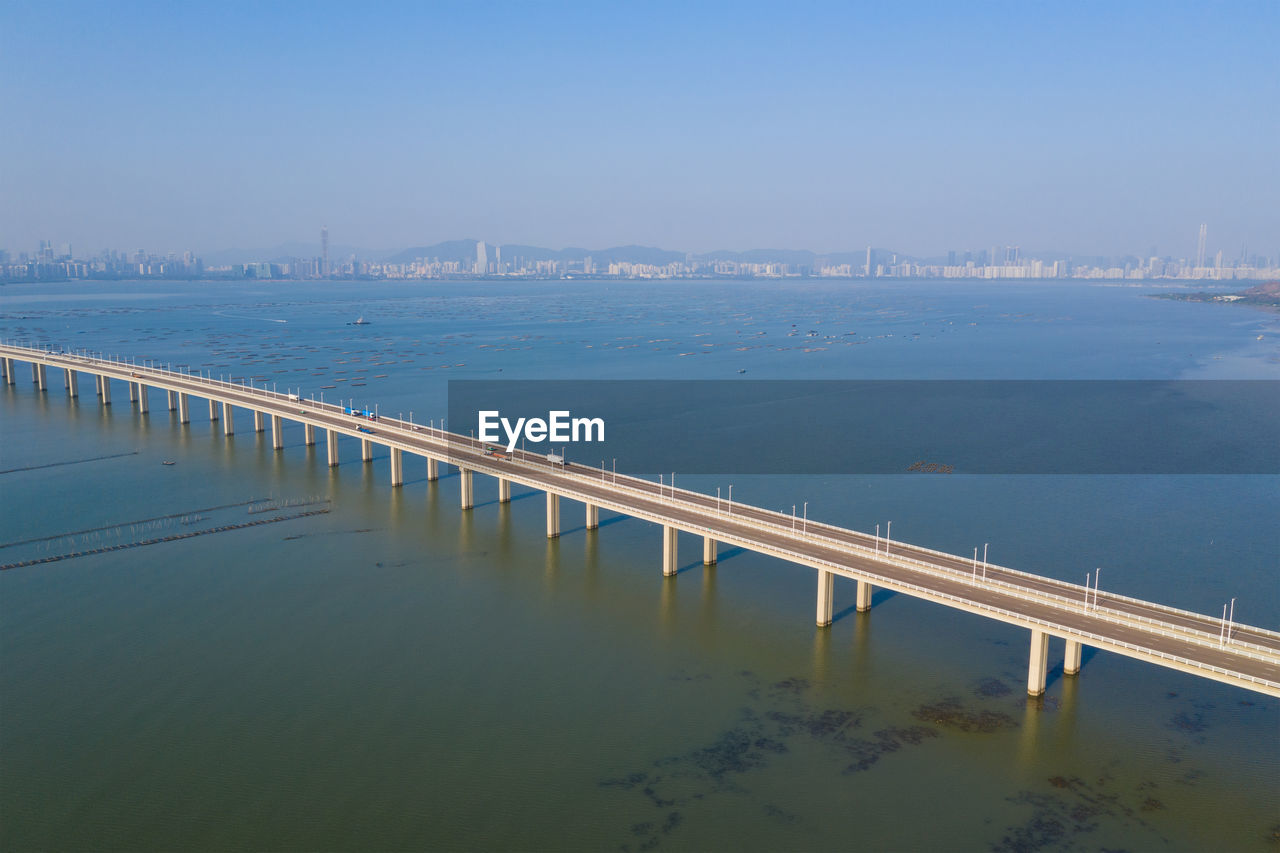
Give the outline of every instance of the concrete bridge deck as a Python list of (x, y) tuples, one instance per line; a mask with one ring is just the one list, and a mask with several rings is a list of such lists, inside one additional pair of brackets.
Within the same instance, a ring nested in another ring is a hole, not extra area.
[(1280, 633), (1149, 602), (811, 520), (802, 520), (762, 508), (575, 464), (552, 464), (545, 457), (518, 451), (506, 460), (487, 455), (482, 444), (464, 436), (385, 417), (373, 422), (346, 414), (340, 406), (175, 371), (102, 358), (3, 344), (0, 349), (4, 380), (13, 385), (16, 361), (31, 363), (34, 382), (47, 392), (47, 370), (62, 370), (68, 395), (77, 395), (77, 373), (94, 374), (102, 403), (109, 404), (111, 380), (128, 382), (132, 406), (148, 412), (147, 387), (165, 391), (182, 424), (189, 422), (189, 396), (208, 400), (210, 421), (222, 417), (223, 431), (230, 435), (236, 406), (253, 412), (255, 430), (262, 431), (269, 416), (274, 448), (282, 447), (284, 421), (302, 423), (308, 445), (315, 443), (315, 428), (326, 430), (329, 465), (337, 465), (339, 435), (359, 439), (366, 462), (375, 443), (390, 449), (392, 486), (403, 484), (403, 454), (426, 458), (429, 479), (436, 479), (441, 462), (459, 467), (462, 508), (472, 507), (472, 476), (477, 472), (498, 478), (500, 500), (509, 500), (512, 481), (547, 493), (547, 536), (559, 536), (561, 497), (585, 504), (588, 529), (595, 528), (602, 508), (663, 526), (663, 573), (675, 574), (678, 530), (704, 538), (704, 563), (715, 563), (717, 542), (744, 548), (816, 569), (818, 584), (816, 620), (819, 626), (832, 622), (834, 577), (855, 580), (858, 610), (869, 609), (873, 584), (1022, 627), (1032, 632), (1027, 691), (1033, 696), (1044, 692), (1049, 637), (1066, 641), (1064, 672), (1074, 676), (1080, 669), (1082, 647), (1088, 645), (1280, 698)]

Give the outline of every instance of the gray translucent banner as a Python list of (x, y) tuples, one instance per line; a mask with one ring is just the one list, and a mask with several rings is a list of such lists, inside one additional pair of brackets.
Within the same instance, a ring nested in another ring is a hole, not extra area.
[[(1267, 380), (1113, 381), (1030, 381), (660, 380), (582, 381), (450, 380), (448, 429), (464, 436), (482, 437), (481, 412), (491, 424), (500, 416), (513, 431), (521, 419), (564, 420), (564, 440), (533, 441), (524, 428), (516, 442), (527, 452), (563, 454), (569, 462), (610, 467), (632, 474), (921, 474), (1280, 474), (1280, 382)], [(500, 453), (509, 442), (508, 429), (495, 425), (490, 443)], [(577, 441), (572, 440), (572, 419), (579, 419)], [(604, 421), (602, 441), (593, 420)]]

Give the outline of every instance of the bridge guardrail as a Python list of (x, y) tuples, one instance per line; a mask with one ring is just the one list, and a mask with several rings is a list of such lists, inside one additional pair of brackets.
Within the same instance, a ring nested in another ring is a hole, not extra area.
[[(710, 496), (671, 487), (669, 500), (678, 508), (682, 504), (702, 517), (722, 517), (740, 526), (745, 526), (805, 543), (825, 544), (834, 550), (858, 552), (851, 556), (860, 556), (939, 578), (944, 577), (982, 589), (997, 585), (1004, 588), (1004, 593), (1020, 600), (1041, 603), (1047, 598), (1061, 601), (1077, 612), (1081, 603), (1047, 592), (1028, 593), (1007, 582), (989, 578), (980, 583), (963, 571), (922, 561), (900, 554), (893, 554), (856, 543), (811, 533), (807, 529), (800, 531), (794, 530), (794, 519), (767, 509), (739, 503), (756, 511), (779, 516), (792, 524), (769, 524), (747, 515), (732, 515), (732, 503), (727, 503), (726, 513), (709, 512), (705, 504)], [(791, 551), (776, 544), (754, 540), (730, 533), (731, 537), (748, 543), (756, 549), (786, 555), (791, 559), (806, 564), (820, 562), (842, 573), (849, 573), (886, 586), (908, 588), (928, 597), (941, 597), (989, 612), (1003, 614), (1021, 622), (1032, 622), (1055, 627), (1057, 631), (1083, 635), (1080, 631), (1027, 614), (996, 607), (876, 573), (831, 562), (822, 558)], [(89, 358), (54, 351), (34, 350), (41, 353), (46, 361), (81, 359), (94, 365), (132, 373), (128, 378), (143, 378), (136, 373), (143, 370), (150, 379), (195, 381), (199, 385), (227, 391), (262, 395), (263, 399), (285, 408), (305, 401), (289, 399), (289, 395), (242, 383), (238, 385), (221, 379), (157, 368), (132, 362)], [(1184, 631), (1170, 631), (1155, 626), (1168, 625), (1131, 614), (1118, 614), (1106, 607), (1106, 615), (1096, 608), (1079, 614), (1114, 624), (1132, 627), (1133, 620), (1147, 622), (1152, 626), (1143, 628), (1156, 635), (1223, 651), (1233, 655), (1270, 663), (1276, 663), (1274, 656), (1257, 655), (1243, 649), (1239, 640), (1231, 640), (1226, 645), (1198, 642)], [(392, 423), (408, 437), (424, 437), (440, 443), (443, 457), (448, 460), (451, 445), (462, 443), (474, 447), (479, 446), (475, 440), (439, 429), (412, 424), (408, 426), (400, 419), (379, 419), (380, 423)], [(1274, 686), (1274, 682), (1118, 640), (1092, 634), (1095, 639), (1198, 668), (1203, 668), (1262, 684)], [(645, 509), (644, 514), (670, 526), (714, 538), (724, 539), (727, 532)], [(659, 486), (656, 497), (659, 509), (666, 498), (662, 492), (667, 490), (660, 485), (624, 474), (622, 487), (651, 503), (656, 499), (652, 486)], [(587, 503), (601, 504), (600, 497), (556, 486), (557, 493), (568, 492), (567, 497)], [(528, 460), (512, 454), (512, 458), (501, 464), (513, 464), (532, 470), (551, 467)], [(566, 470), (566, 466), (558, 469), (560, 476), (595, 483), (595, 476), (588, 477), (583, 470)], [(343, 407), (310, 399), (305, 403), (332, 411), (333, 415), (345, 415)], [(492, 476), (502, 476), (500, 464), (491, 464), (480, 461), (480, 470)], [(917, 546), (908, 547), (955, 560), (963, 558)], [(814, 526), (858, 535), (856, 531), (850, 531), (815, 521)], [(606, 480), (602, 473), (601, 483), (618, 488), (616, 478)], [(1044, 580), (1041, 576), (1007, 569), (1011, 573)], [(1167, 607), (1171, 611), (1206, 618), (1200, 615)], [(282, 412), (279, 416), (296, 419), (296, 413)], [(626, 506), (619, 502), (617, 512), (628, 513)], [(531, 488), (545, 488), (536, 482), (529, 482)], [(1240, 626), (1264, 633), (1271, 633), (1251, 626)], [(681, 501), (674, 496), (678, 490), (685, 499)], [(1153, 604), (1137, 599), (1129, 599), (1142, 604)], [(408, 453), (420, 452), (415, 448), (408, 448)], [(886, 550), (891, 543), (886, 539)], [(529, 456), (523, 450), (520, 456)], [(188, 393), (175, 388), (180, 393)]]

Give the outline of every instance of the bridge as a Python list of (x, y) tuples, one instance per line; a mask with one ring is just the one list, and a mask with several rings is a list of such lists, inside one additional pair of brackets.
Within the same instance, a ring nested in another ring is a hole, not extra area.
[(398, 418), (353, 416), (338, 405), (160, 366), (53, 349), (0, 343), (0, 367), (4, 383), (15, 385), (19, 361), (30, 365), (32, 381), (41, 392), (49, 392), (48, 373), (59, 374), (68, 397), (78, 397), (81, 378), (92, 375), (97, 399), (110, 406), (113, 382), (125, 382), (131, 406), (148, 414), (150, 391), (164, 392), (167, 407), (182, 425), (191, 422), (191, 399), (207, 401), (209, 419), (231, 436), (236, 407), (252, 412), (255, 432), (270, 430), (273, 449), (282, 450), (285, 422), (302, 425), (306, 445), (316, 445), (316, 429), (325, 431), (328, 465), (339, 465), (339, 437), (358, 439), (363, 462), (371, 461), (375, 444), (390, 451), (390, 487), (403, 486), (405, 456), (425, 460), (428, 480), (439, 479), (441, 464), (457, 467), (461, 509), (472, 509), (475, 474), (497, 478), (500, 502), (510, 501), (512, 482), (546, 493), (546, 536), (559, 537), (562, 500), (583, 504), (587, 530), (596, 530), (601, 508), (662, 526), (661, 566), (664, 576), (676, 574), (678, 532), (703, 538), (703, 564), (715, 564), (720, 544), (746, 549), (813, 569), (816, 573), (816, 624), (822, 628), (832, 623), (835, 578), (853, 580), (858, 611), (870, 610), (873, 587), (883, 588), (1014, 625), (1030, 632), (1027, 693), (1034, 697), (1045, 693), (1051, 637), (1063, 641), (1065, 675), (1079, 674), (1085, 645), (1280, 698), (1280, 632), (1099, 590), (890, 539), (806, 519), (634, 477), (518, 451), (497, 457), (471, 438)]

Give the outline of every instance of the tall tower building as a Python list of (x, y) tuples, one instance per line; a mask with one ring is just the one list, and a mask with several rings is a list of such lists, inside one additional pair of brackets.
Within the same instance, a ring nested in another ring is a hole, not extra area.
[(327, 226), (322, 226), (321, 233), (322, 258), (321, 263), (321, 277), (328, 278), (330, 273), (328, 250), (328, 235)]
[(475, 273), (478, 275), (485, 275), (487, 272), (487, 248), (484, 241), (478, 241), (476, 247), (476, 254)]
[(1199, 230), (1198, 243), (1196, 259), (1196, 267), (1201, 268), (1205, 266), (1206, 240), (1207, 225), (1202, 223)]

